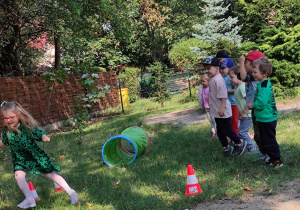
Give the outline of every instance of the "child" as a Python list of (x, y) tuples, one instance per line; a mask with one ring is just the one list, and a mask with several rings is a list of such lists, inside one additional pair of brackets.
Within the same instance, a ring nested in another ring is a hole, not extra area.
[[(240, 116), (241, 115), (246, 104), (246, 100), (245, 83), (238, 79), (237, 76), (239, 73), (239, 66), (235, 66), (229, 69), (230, 82), (235, 85), (237, 86), (237, 87), (234, 93), (235, 99), (239, 112)], [(239, 133), (239, 137), (247, 142), (247, 148), (249, 152), (253, 153), (257, 152), (257, 148), (255, 144), (251, 138), (250, 137), (248, 132), (252, 125), (251, 113), (250, 109), (247, 114), (246, 118), (240, 120)]]
[(25, 209), (35, 207), (36, 203), (30, 190), (26, 178), (26, 173), (37, 174), (44, 174), (45, 177), (61, 186), (68, 194), (72, 204), (76, 204), (78, 200), (77, 193), (72, 189), (68, 185), (64, 178), (57, 174), (56, 171), (60, 171), (60, 167), (54, 164), (47, 154), (41, 149), (35, 141), (49, 142), (50, 138), (44, 134), (46, 133), (38, 128), (39, 124), (26, 110), (22, 108), (20, 104), (16, 102), (3, 102), (1, 105), (1, 111), (5, 126), (2, 132), (2, 138), (0, 141), (0, 147), (6, 146), (10, 146), (14, 170), (15, 178), (19, 187), (25, 196), (24, 201), (18, 204), (17, 207)]
[[(217, 134), (220, 141), (223, 147), (223, 153), (225, 157), (229, 157), (232, 154), (233, 150), (238, 157), (243, 153), (246, 146), (247, 142), (239, 138), (236, 133), (232, 129), (230, 116), (232, 115), (231, 110), (231, 106), (229, 101), (226, 96), (228, 96), (226, 87), (225, 82), (220, 73), (220, 63), (219, 59), (215, 57), (209, 56), (205, 60), (202, 64), (203, 64), (207, 74), (210, 78), (209, 83), (210, 94), (209, 92), (210, 110), (210, 115), (215, 118), (217, 129)], [(234, 148), (228, 144), (227, 135), (234, 143)]]
[(224, 58), (231, 58), (231, 56), (229, 52), (225, 50), (219, 50), (216, 55), (216, 57), (220, 59), (220, 60)]
[(239, 134), (238, 121), (239, 111), (237, 107), (234, 95), (233, 95), (235, 91), (235, 86), (233, 86), (230, 82), (230, 78), (228, 74), (229, 68), (233, 67), (234, 66), (234, 62), (232, 59), (228, 58), (225, 58), (221, 60), (221, 65), (220, 72), (223, 77), (225, 81), (226, 87), (227, 88), (228, 98), (231, 104), (232, 114), (231, 120), (232, 122), (232, 128), (235, 132), (238, 136)]
[(262, 145), (267, 155), (271, 158), (266, 162), (266, 166), (279, 167), (283, 166), (281, 159), (279, 146), (276, 140), (276, 133), (277, 117), (278, 113), (272, 87), (270, 82), (268, 78), (272, 72), (272, 64), (265, 58), (261, 58), (254, 61), (253, 64), (254, 68), (253, 72), (253, 76), (255, 80), (259, 81), (259, 84), (257, 86), (254, 97), (254, 101), (247, 105), (249, 109), (254, 109), (255, 117), (259, 127), (260, 136), (262, 141)]
[(204, 108), (206, 112), (207, 117), (211, 125), (211, 137), (214, 138), (216, 137), (216, 131), (215, 120), (210, 115), (209, 97), (209, 78), (207, 74), (203, 74), (201, 78), (201, 82), (202, 86), (199, 87), (198, 92), (198, 100), (200, 107)]
[[(253, 61), (254, 61), (265, 56), (261, 52), (257, 51), (250, 51), (246, 57), (242, 56), (239, 58), (240, 68), (240, 74), (241, 80), (245, 82), (246, 88), (246, 105), (241, 116), (242, 119), (246, 118), (248, 111), (249, 110), (247, 106), (249, 103), (253, 101), (254, 97), (254, 95), (258, 81), (255, 81), (252, 75), (252, 72), (254, 68), (253, 65)], [(261, 154), (260, 153), (259, 159), (265, 159), (267, 162), (269, 158), (266, 152), (262, 146), (261, 137), (260, 139), (259, 132), (258, 123), (256, 123), (256, 120), (255, 115), (253, 110), (252, 109), (251, 115), (253, 124), (254, 132), (254, 139), (258, 147)]]

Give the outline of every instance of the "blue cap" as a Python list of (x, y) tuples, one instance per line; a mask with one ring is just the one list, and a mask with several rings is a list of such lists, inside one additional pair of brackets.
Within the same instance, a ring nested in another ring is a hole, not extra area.
[(234, 66), (235, 65), (233, 60), (229, 58), (224, 58), (223, 60), (222, 58), (221, 64), (221, 68), (225, 68), (226, 67), (230, 68)]

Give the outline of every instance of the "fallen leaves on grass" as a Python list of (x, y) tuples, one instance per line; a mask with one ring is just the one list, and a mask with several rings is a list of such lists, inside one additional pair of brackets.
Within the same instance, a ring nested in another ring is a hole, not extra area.
[(244, 184), (243, 183), (244, 189), (244, 190), (249, 191), (251, 191), (251, 188), (248, 186)]

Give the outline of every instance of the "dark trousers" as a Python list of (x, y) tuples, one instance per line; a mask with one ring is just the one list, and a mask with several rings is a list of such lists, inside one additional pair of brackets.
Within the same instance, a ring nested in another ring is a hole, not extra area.
[(264, 149), (269, 156), (271, 161), (274, 160), (280, 160), (280, 151), (279, 146), (276, 139), (276, 130), (277, 120), (270, 122), (257, 122), (259, 127), (261, 141)]
[(266, 153), (265, 149), (264, 149), (262, 141), (260, 136), (260, 132), (258, 122), (256, 120), (255, 113), (254, 115), (254, 111), (252, 108), (251, 115), (253, 124), (254, 134), (254, 139), (258, 147), (260, 152), (261, 152), (261, 154), (265, 155)]
[(228, 137), (236, 144), (240, 144), (241, 142), (239, 138), (235, 132), (233, 131), (232, 126), (231, 119), (230, 117), (228, 118), (215, 118), (216, 125), (217, 129), (217, 135), (223, 147), (227, 147), (228, 146), (228, 142), (227, 137)]

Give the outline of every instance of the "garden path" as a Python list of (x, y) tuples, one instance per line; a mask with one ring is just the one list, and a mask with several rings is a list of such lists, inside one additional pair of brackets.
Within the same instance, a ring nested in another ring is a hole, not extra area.
[[(178, 111), (170, 112), (169, 113), (153, 115), (142, 119), (144, 123), (149, 124), (164, 123), (162, 124), (168, 123), (190, 125), (200, 123), (207, 121), (206, 116), (206, 114), (201, 114), (196, 110), (199, 108), (192, 107), (194, 108), (190, 108)], [(300, 98), (296, 98), (298, 99), (294, 99), (291, 101), (283, 102), (279, 102), (277, 103), (277, 107), (279, 111), (279, 113), (287, 113), (291, 112), (295, 110), (300, 110)]]

